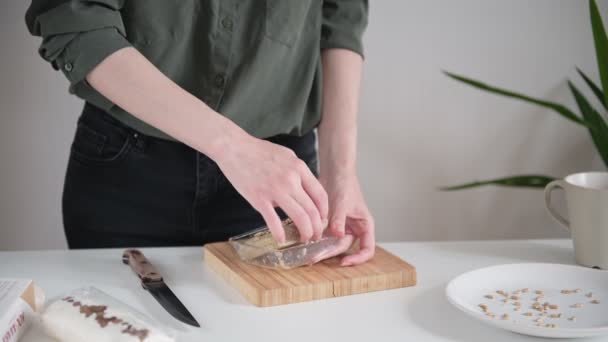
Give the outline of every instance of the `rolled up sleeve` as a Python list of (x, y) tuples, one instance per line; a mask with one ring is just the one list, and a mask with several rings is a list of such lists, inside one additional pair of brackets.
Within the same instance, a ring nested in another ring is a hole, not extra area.
[(40, 55), (56, 69), (60, 69), (70, 82), (70, 91), (85, 100), (105, 109), (110, 109), (114, 105), (90, 86), (86, 81), (87, 74), (109, 55), (118, 50), (132, 45), (127, 41), (124, 26), (120, 12), (125, 0), (70, 1), (44, 0), (34, 0), (31, 5), (26, 15), (26, 22), (30, 31), (34, 35), (42, 37), (42, 42), (39, 49)]
[(341, 48), (351, 50), (363, 56), (364, 55), (362, 37), (368, 22), (368, 0), (323, 0), (323, 19), (321, 33), (321, 49), (336, 48)]

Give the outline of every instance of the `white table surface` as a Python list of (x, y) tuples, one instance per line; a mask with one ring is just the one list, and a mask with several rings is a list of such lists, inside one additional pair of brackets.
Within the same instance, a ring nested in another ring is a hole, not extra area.
[[(32, 278), (46, 293), (48, 299), (58, 296), (78, 287), (94, 285), (177, 330), (179, 341), (279, 341), (288, 337), (289, 342), (334, 341), (520, 341), (547, 340), (523, 336), (485, 326), (459, 312), (448, 303), (444, 294), (444, 287), (450, 279), (464, 272), (485, 266), (508, 263), (539, 262), (574, 264), (570, 240), (515, 240), (510, 241), (384, 243), (383, 247), (416, 266), (418, 274), (418, 285), (413, 287), (268, 308), (259, 308), (249, 304), (224, 281), (203, 265), (201, 248), (155, 248), (141, 250), (160, 270), (171, 288), (190, 310), (202, 326), (199, 330), (179, 323), (163, 310), (150, 295), (143, 290), (132, 271), (121, 263), (121, 250), (46, 251), (0, 252), (0, 278)], [(21, 341), (42, 342), (49, 341), (41, 333), (35, 325)], [(607, 337), (592, 341), (608, 341)]]

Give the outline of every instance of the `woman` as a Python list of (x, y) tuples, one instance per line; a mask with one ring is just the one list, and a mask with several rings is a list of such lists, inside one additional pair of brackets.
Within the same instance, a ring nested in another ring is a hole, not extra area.
[[(86, 101), (75, 135), (66, 176), (63, 198), (64, 226), (69, 248), (188, 245), (218, 241), (266, 223), (277, 241), (285, 240), (280, 218), (285, 214), (294, 220), (304, 241), (320, 238), (326, 221), (332, 234), (343, 238), (340, 253), (355, 239), (360, 239), (360, 251), (342, 259), (343, 265), (361, 264), (374, 254), (374, 224), (361, 192), (356, 172), (356, 116), (362, 65), (361, 37), (367, 23), (367, 0), (33, 0), (25, 18), (31, 33), (43, 38), (39, 51), (42, 57), (64, 73), (70, 82), (70, 91)], [(319, 151), (318, 164), (314, 128), (318, 127)]]

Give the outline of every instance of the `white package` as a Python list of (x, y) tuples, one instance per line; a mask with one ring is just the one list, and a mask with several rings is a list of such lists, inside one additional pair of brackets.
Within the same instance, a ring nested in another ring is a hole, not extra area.
[(93, 287), (76, 290), (50, 303), (41, 316), (42, 324), (46, 333), (50, 336), (63, 342), (175, 342), (174, 338), (166, 333), (159, 327), (160, 325), (136, 310)]
[(33, 284), (32, 280), (26, 279), (0, 279), (0, 341), (5, 342), (14, 342), (18, 341), (28, 328), (31, 322), (36, 319), (36, 312), (43, 306), (44, 298), (42, 291)]

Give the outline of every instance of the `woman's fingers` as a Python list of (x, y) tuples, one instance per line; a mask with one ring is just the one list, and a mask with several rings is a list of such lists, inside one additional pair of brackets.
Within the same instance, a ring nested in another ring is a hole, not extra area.
[(346, 212), (346, 210), (343, 205), (338, 204), (332, 211), (329, 223), (329, 227), (331, 232), (334, 236), (341, 237), (345, 235)]
[[(298, 171), (284, 174), (281, 185), (277, 186), (265, 196), (263, 208), (258, 210), (262, 215), (274, 238), (279, 242), (284, 242), (285, 236), (284, 228), (274, 208), (276, 206), (280, 207), (293, 221), (298, 229), (302, 242), (308, 241), (312, 238), (316, 240), (322, 237), (324, 226), (317, 202), (326, 206), (327, 196), (324, 190), (307, 168)], [(305, 189), (305, 187), (311, 188), (310, 193), (314, 193), (315, 200)], [(310, 173), (313, 180), (308, 179), (306, 172)]]
[(275, 210), (273, 205), (269, 201), (257, 209), (262, 216), (266, 224), (275, 240), (279, 243), (285, 243), (285, 232), (280, 219)]
[(319, 181), (312, 173), (306, 164), (303, 161), (300, 165), (300, 172), (302, 180), (302, 186), (308, 195), (314, 203), (317, 209), (320, 216), (321, 221), (327, 220), (328, 216), (329, 207), (328, 200), (328, 196), (326, 191), (323, 187)]
[(312, 239), (317, 240), (321, 238), (323, 231), (323, 224), (318, 209), (312, 200), (305, 191), (299, 191), (292, 195), (292, 198), (304, 209), (307, 214), (312, 225), (313, 234)]
[(360, 250), (355, 254), (347, 256), (342, 259), (341, 266), (350, 266), (360, 264), (365, 262), (369, 260), (373, 257), (375, 250), (375, 241), (374, 224), (373, 219), (369, 218), (357, 223), (363, 225), (355, 229), (361, 232), (359, 236), (360, 242)]
[(349, 234), (339, 239), (338, 243), (324, 253), (317, 256), (311, 261), (311, 264), (314, 264), (323, 260), (328, 259), (341, 254), (345, 252), (350, 248), (354, 241), (354, 236)]
[(304, 208), (290, 195), (284, 193), (278, 197), (275, 201), (280, 208), (292, 219), (298, 229), (300, 236), (302, 242), (306, 242), (310, 240), (314, 233), (310, 217)]
[[(327, 194), (319, 182), (314, 176), (306, 164), (306, 163), (297, 158), (295, 170), (298, 174), (288, 179), (292, 180), (291, 186), (286, 189), (291, 197), (307, 215), (308, 220), (301, 218), (297, 219), (294, 215), (302, 215), (301, 210), (295, 208), (295, 204), (291, 203), (292, 213), (288, 212), (288, 209), (281, 207), (296, 224), (300, 232), (303, 241), (307, 241), (311, 238), (317, 240), (321, 238), (323, 233), (324, 227), (323, 221), (326, 220), (328, 208), (327, 198)], [(308, 227), (309, 223), (312, 233), (309, 237)], [(303, 222), (304, 226), (301, 227), (298, 221)], [(289, 200), (286, 204), (291, 205)], [(293, 181), (297, 179), (297, 183)]]

